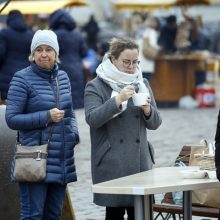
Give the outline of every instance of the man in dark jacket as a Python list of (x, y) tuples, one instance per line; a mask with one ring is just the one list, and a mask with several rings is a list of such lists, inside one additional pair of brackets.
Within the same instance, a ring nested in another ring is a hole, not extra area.
[(55, 32), (58, 38), (58, 42), (60, 46), (60, 58), (61, 62), (60, 65), (60, 69), (64, 70), (67, 73), (71, 83), (73, 104), (74, 109), (83, 108), (84, 104), (84, 95), (85, 79), (84, 75), (83, 68), (82, 58), (86, 56), (87, 51), (86, 48), (85, 43), (80, 33), (76, 28), (75, 20), (74, 22), (73, 18), (65, 11), (60, 9), (51, 14), (49, 21), (49, 25), (51, 29)]
[(210, 48), (212, 52), (217, 53), (215, 54), (220, 54), (220, 24), (219, 24), (216, 32), (214, 32), (211, 43), (211, 48)]
[(176, 16), (172, 15), (170, 15), (166, 20), (167, 23), (166, 24), (162, 29), (159, 36), (158, 42), (162, 49), (165, 53), (171, 53), (176, 51), (175, 42), (177, 31)]
[(91, 15), (89, 20), (85, 25), (83, 28), (83, 31), (85, 31), (87, 35), (86, 37), (87, 41), (87, 43), (88, 47), (93, 49), (96, 50), (97, 50), (97, 38), (99, 31), (99, 27), (97, 21), (95, 19), (94, 15)]
[(7, 19), (7, 28), (1, 30), (0, 33), (0, 99), (4, 103), (6, 103), (7, 95), (10, 82), (15, 72), (29, 65), (28, 59), (33, 32), (29, 30), (22, 15), (20, 11), (16, 10), (13, 10), (9, 12)]

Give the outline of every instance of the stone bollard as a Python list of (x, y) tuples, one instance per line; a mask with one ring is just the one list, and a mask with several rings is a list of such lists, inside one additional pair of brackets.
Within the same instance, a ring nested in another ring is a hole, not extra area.
[(10, 177), (10, 172), (12, 157), (13, 159), (14, 146), (16, 138), (16, 131), (9, 129), (5, 121), (5, 105), (0, 105), (0, 219), (3, 220), (18, 220), (19, 218), (19, 197), (17, 184), (11, 182)]

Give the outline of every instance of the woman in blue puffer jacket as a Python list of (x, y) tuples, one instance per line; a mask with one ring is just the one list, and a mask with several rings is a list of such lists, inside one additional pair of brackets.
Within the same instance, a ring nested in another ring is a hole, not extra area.
[[(31, 65), (26, 68), (16, 72), (11, 82), (8, 94), (8, 101), (6, 109), (6, 119), (8, 126), (12, 129), (19, 131), (19, 140), (20, 144), (28, 146), (33, 146), (47, 143), (52, 124), (54, 127), (50, 143), (48, 147), (47, 168), (47, 174), (45, 180), (41, 182), (19, 182), (21, 207), (20, 214), (20, 220), (26, 219), (33, 220), (56, 220), (60, 219), (67, 183), (72, 182), (77, 180), (74, 161), (74, 147), (79, 141), (78, 131), (75, 117), (72, 106), (72, 100), (69, 80), (67, 74), (59, 69), (57, 64), (59, 52), (59, 47), (56, 34), (49, 30), (38, 30), (35, 34), (32, 40), (31, 47), (31, 54), (29, 58)], [(58, 80), (59, 100), (58, 107), (56, 104), (56, 77)]]

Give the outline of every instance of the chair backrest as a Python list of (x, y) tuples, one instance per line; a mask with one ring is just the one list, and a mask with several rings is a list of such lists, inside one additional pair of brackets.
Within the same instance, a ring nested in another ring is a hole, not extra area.
[[(175, 161), (175, 163), (182, 161), (187, 167), (189, 164), (190, 154), (191, 150), (191, 146), (183, 146), (180, 152)], [(171, 192), (166, 192), (168, 193), (165, 193), (163, 200), (162, 198), (162, 203), (166, 203), (175, 204), (173, 200), (173, 197)]]
[(183, 146), (178, 156), (179, 157), (177, 157), (175, 162), (179, 162), (180, 161), (184, 162), (187, 167), (189, 164), (190, 154), (191, 150), (191, 146)]

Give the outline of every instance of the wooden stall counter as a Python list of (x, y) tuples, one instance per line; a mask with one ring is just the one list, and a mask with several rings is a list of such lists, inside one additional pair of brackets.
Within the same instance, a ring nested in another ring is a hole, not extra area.
[(194, 52), (193, 54), (182, 55), (178, 54), (172, 55), (165, 55), (158, 58), (155, 62), (155, 71), (150, 82), (155, 98), (158, 102), (162, 102), (173, 103), (178, 102), (181, 97), (188, 95), (193, 96), (195, 89), (195, 72), (201, 70), (205, 71), (207, 56), (195, 54)]

